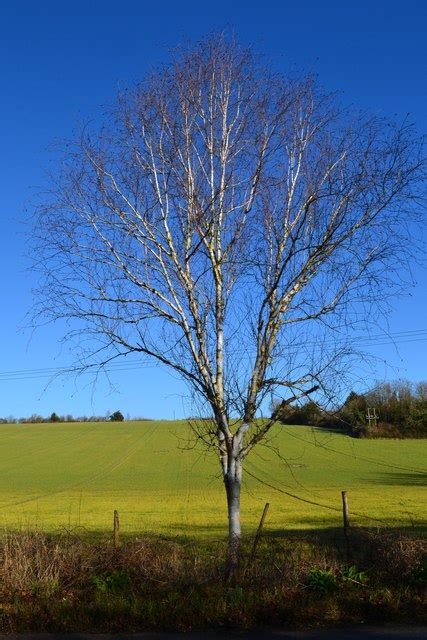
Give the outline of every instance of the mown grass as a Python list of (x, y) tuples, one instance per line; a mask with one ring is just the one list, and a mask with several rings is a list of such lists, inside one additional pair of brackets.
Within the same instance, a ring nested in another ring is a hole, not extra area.
[[(131, 422), (127, 423), (104, 423), (21, 425), (4, 425), (0, 427), (0, 524), (6, 529), (34, 528), (49, 532), (79, 527), (90, 532), (106, 532), (111, 529), (113, 510), (119, 509), (122, 534), (150, 533), (201, 539), (223, 537), (226, 533), (225, 498), (216, 457), (198, 447), (189, 447), (193, 436), (185, 422)], [(269, 447), (261, 447), (248, 458), (243, 488), (242, 515), (244, 530), (250, 534), (257, 525), (264, 503), (271, 502), (266, 527), (270, 532), (338, 527), (341, 522), (340, 492), (347, 489), (353, 524), (420, 529), (425, 525), (422, 492), (427, 476), (421, 472), (425, 466), (426, 441), (357, 440), (338, 434), (301, 427), (276, 427)], [(282, 457), (277, 456), (271, 447), (279, 449)], [(369, 522), (361, 513), (374, 519)], [(261, 483), (258, 478), (272, 486)]]

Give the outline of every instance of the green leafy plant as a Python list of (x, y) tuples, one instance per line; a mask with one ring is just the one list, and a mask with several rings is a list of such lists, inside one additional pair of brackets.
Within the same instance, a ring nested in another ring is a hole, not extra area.
[(325, 570), (315, 567), (310, 570), (307, 581), (307, 586), (311, 589), (324, 593), (327, 593), (336, 590), (338, 586), (336, 578), (334, 574), (331, 570)]
[(129, 575), (122, 569), (120, 570), (114, 571), (109, 574), (102, 576), (93, 576), (92, 581), (97, 590), (106, 593), (118, 593), (123, 591), (129, 586), (131, 581)]

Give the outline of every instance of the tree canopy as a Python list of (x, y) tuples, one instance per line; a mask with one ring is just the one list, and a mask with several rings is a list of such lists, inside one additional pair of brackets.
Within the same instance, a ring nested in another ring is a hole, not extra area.
[(288, 403), (315, 393), (329, 397), (347, 367), (352, 350), (347, 336), (370, 311), (401, 286), (396, 276), (413, 245), (407, 239), (419, 208), (420, 184), (425, 172), (420, 142), (410, 123), (392, 123), (374, 115), (343, 108), (335, 96), (325, 93), (312, 77), (290, 77), (270, 70), (252, 51), (220, 33), (176, 53), (169, 64), (154, 70), (135, 90), (124, 92), (98, 132), (87, 126), (65, 150), (61, 165), (52, 182), (52, 191), (37, 210), (35, 232), (37, 264), (42, 272), (36, 316), (70, 323), (69, 338), (76, 338), (86, 364), (104, 365), (125, 354), (140, 354), (172, 369), (185, 380), (211, 423), (205, 421), (196, 429), (199, 439), (219, 453), (229, 506), (230, 540), (240, 538), (240, 487), (243, 459), (267, 434), (273, 421), (255, 419), (270, 395), (281, 395)]

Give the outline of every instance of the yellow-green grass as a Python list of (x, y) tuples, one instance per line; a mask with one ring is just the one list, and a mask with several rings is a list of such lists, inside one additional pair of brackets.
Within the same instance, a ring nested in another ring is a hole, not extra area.
[[(226, 534), (226, 510), (224, 492), (214, 452), (207, 453), (200, 447), (192, 447), (192, 434), (185, 422), (146, 422), (25, 425), (5, 425), (0, 427), (0, 526), (8, 529), (33, 528), (50, 531), (80, 527), (88, 531), (107, 532), (111, 527), (114, 508), (119, 511), (122, 532), (132, 534), (153, 532), (167, 535), (198, 537), (220, 537)], [(304, 427), (276, 426), (269, 447), (261, 447), (253, 451), (247, 460), (242, 492), (242, 522), (245, 533), (253, 533), (265, 502), (271, 503), (267, 524), (269, 530), (309, 529), (340, 526), (341, 490), (347, 490), (354, 524), (422, 528), (425, 523), (424, 493), (426, 440), (356, 440), (345, 436)], [(278, 489), (308, 501), (304, 502)], [(370, 516), (373, 520), (364, 519), (360, 514)], [(281, 457), (274, 452), (278, 447)]]

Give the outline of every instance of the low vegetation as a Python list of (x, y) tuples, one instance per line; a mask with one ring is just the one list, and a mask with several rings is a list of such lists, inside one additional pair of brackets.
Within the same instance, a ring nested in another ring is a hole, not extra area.
[(62, 536), (50, 536), (30, 532), (6, 535), (0, 543), (0, 570), (1, 586), (0, 631), (5, 632), (46, 631), (127, 631), (218, 627), (258, 628), (268, 625), (293, 626), (318, 626), (348, 622), (421, 621), (424, 609), (425, 571), (422, 564), (426, 546), (422, 541), (394, 534), (354, 530), (350, 539), (350, 552), (346, 550), (340, 536), (269, 537), (262, 540), (254, 562), (248, 566), (247, 561), (251, 540), (245, 540), (240, 573), (231, 583), (224, 578), (225, 543), (180, 542), (162, 538), (134, 538), (115, 550), (108, 541), (89, 541), (70, 532)]

